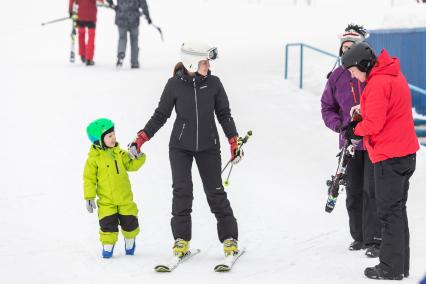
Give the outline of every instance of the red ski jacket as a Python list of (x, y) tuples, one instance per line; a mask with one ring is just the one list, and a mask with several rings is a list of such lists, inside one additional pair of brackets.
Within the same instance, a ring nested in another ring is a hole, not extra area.
[(373, 163), (375, 163), (392, 158), (401, 157), (415, 153), (419, 148), (419, 143), (415, 132), (412, 114), (412, 99), (408, 84), (400, 69), (400, 61), (396, 58), (391, 58), (386, 50), (382, 50), (375, 65), (368, 76), (366, 82), (366, 86), (361, 96), (361, 112), (363, 119), (355, 128), (354, 132), (356, 135), (363, 136), (363, 141), (366, 148)]
[[(72, 8), (74, 3), (78, 3), (78, 11), (77, 13), (79, 22), (80, 21), (84, 21), (95, 22), (96, 24), (97, 16), (97, 8), (96, 4), (97, 0), (69, 0), (69, 12), (72, 12)], [(99, 1), (103, 3), (103, 0)]]

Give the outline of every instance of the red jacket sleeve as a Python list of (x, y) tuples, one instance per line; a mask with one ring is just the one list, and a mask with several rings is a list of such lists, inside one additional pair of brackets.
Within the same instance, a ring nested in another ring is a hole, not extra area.
[(376, 84), (367, 85), (366, 92), (362, 95), (365, 96), (365, 101), (364, 105), (361, 105), (361, 111), (363, 119), (355, 128), (354, 132), (356, 135), (363, 136), (373, 135), (379, 133), (383, 128), (386, 120), (386, 116), (388, 108), (389, 102), (389, 84), (385, 84), (385, 82), (379, 82), (383, 80), (379, 80), (374, 82)]

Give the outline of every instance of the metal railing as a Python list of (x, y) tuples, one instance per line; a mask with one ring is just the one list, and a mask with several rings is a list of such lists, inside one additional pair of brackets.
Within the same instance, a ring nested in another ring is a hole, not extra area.
[[(305, 47), (323, 54), (334, 58), (338, 61), (340, 61), (338, 56), (335, 55), (331, 53), (312, 46), (307, 44), (301, 43), (290, 43), (285, 45), (285, 79), (288, 79), (288, 53), (289, 47), (298, 46), (300, 47), (300, 62), (299, 83), (299, 88), (302, 89), (303, 87), (303, 61), (304, 55), (303, 57), (304, 47)], [(426, 90), (416, 86), (409, 84), (410, 89), (423, 95), (426, 95)]]
[[(426, 137), (426, 129), (425, 131), (426, 120), (422, 119), (416, 119), (415, 121), (415, 125), (416, 133), (417, 137), (421, 138), (422, 137)], [(422, 95), (426, 96), (426, 90), (410, 84), (409, 85), (410, 90), (418, 93)], [(426, 141), (425, 143), (424, 140), (420, 143), (425, 146), (426, 146)]]
[[(304, 49), (305, 47), (325, 55), (332, 57), (336, 59), (336, 64), (340, 64), (340, 60), (339, 57), (333, 54), (315, 47), (302, 43), (290, 43), (285, 45), (285, 79), (288, 79), (288, 53), (289, 47), (293, 47), (296, 46), (300, 47), (300, 61), (299, 84), (299, 88), (303, 90), (303, 60), (304, 56), (303, 55)], [(421, 94), (426, 96), (426, 90), (411, 84), (409, 84), (409, 88), (413, 91)], [(418, 137), (425, 137), (426, 135), (426, 131), (422, 129), (418, 129), (416, 126), (416, 132)], [(419, 124), (423, 125), (423, 123), (419, 121)]]
[(426, 90), (416, 86), (409, 84), (408, 84), (410, 89), (413, 91), (417, 92), (423, 95), (426, 95)]
[(339, 57), (333, 54), (315, 47), (302, 43), (290, 43), (285, 45), (285, 79), (288, 79), (288, 53), (289, 47), (298, 46), (300, 47), (300, 63), (299, 84), (299, 88), (302, 89), (303, 87), (303, 61), (304, 55), (303, 57), (304, 47), (305, 47), (315, 51), (334, 58), (336, 59), (336, 64), (340, 62)]

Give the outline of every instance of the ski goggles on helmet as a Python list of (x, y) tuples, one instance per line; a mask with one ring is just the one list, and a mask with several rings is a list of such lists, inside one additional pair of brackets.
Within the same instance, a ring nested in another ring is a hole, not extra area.
[(207, 58), (210, 60), (214, 60), (218, 58), (218, 49), (215, 47), (212, 48), (207, 51)]
[(182, 53), (185, 54), (193, 56), (202, 57), (206, 59), (207, 60), (214, 60), (218, 58), (218, 50), (216, 47), (212, 47), (205, 52), (196, 51), (192, 50), (187, 50), (183, 48), (181, 50)]

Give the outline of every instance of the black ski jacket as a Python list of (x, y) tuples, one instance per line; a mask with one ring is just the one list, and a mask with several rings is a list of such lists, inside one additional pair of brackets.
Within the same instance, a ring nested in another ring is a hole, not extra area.
[(218, 120), (221, 125), (226, 136), (230, 138), (238, 135), (234, 121), (231, 115), (228, 98), (221, 82), (219, 78), (210, 74), (210, 70), (207, 76), (202, 76), (197, 73), (194, 77), (187, 76), (182, 69), (177, 71), (175, 76), (169, 79), (164, 89), (157, 108), (151, 118), (143, 129), (150, 139), (162, 127), (170, 116), (174, 107), (176, 114), (176, 118), (169, 142), (170, 147), (193, 151), (202, 151), (214, 148), (220, 148), (219, 138), (214, 117), (215, 113)]

